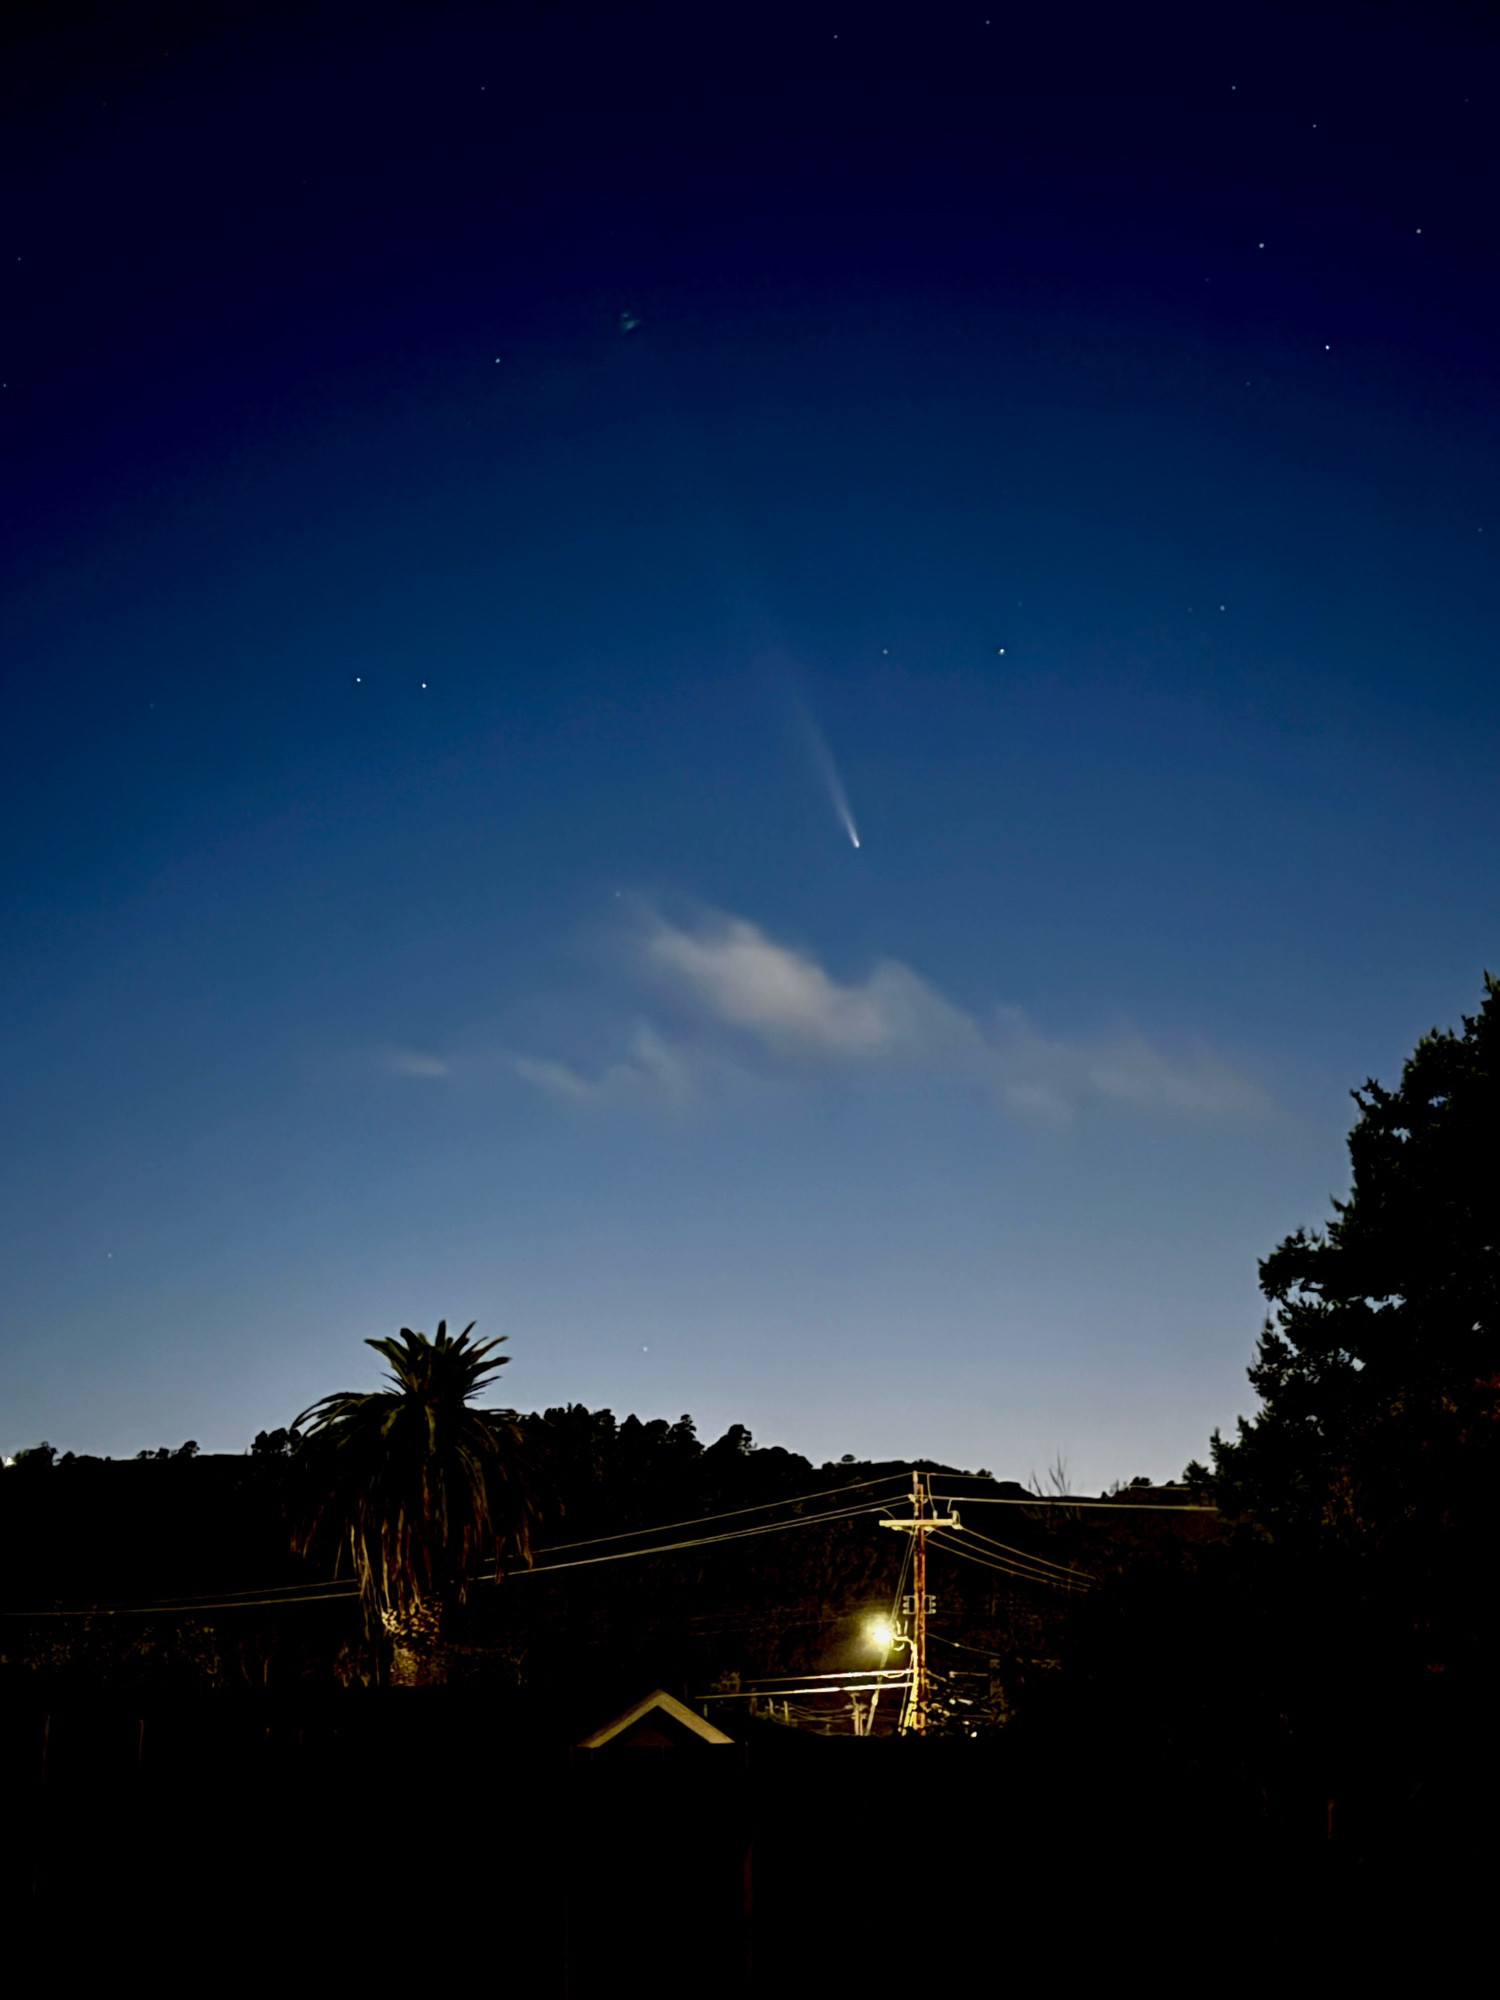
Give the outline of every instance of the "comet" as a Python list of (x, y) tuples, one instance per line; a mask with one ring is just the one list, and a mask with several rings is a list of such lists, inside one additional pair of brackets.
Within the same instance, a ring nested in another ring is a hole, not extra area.
[(861, 847), (860, 838), (844, 784), (828, 745), (811, 714), (804, 709), (803, 720), (808, 746), (816, 768), (826, 790), (835, 815), (855, 850)]

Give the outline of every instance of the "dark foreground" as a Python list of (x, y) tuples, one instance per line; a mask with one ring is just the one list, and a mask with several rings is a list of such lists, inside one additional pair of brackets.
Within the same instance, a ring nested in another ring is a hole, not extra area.
[(3, 1716), (4, 1873), (8, 1938), (56, 1968), (96, 1952), (125, 1965), (314, 1974), (453, 1979), (467, 1965), (495, 1990), (559, 2000), (639, 1990), (660, 1994), (851, 1994), (913, 1980), (929, 1991), (996, 1992), (1017, 1979), (1239, 1977), (1254, 1963), (1312, 1976), (1413, 1961), (1432, 1975), (1455, 1961), (1489, 1902), (1488, 1801), (1466, 1795), (1463, 1774), (1386, 1855), (1346, 1854), (1324, 1806), (1272, 1824), (1133, 1762), (1126, 1746), (1038, 1754), (1023, 1741), (825, 1739), (753, 1724), (731, 1748), (570, 1750), (549, 1722), (510, 1716), (470, 1694), (380, 1692), (310, 1701), (218, 1697), (155, 1707), (9, 1705)]

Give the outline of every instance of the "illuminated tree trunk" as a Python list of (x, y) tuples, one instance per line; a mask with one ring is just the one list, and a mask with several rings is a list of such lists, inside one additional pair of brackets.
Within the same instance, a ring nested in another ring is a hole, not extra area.
[(444, 1636), (441, 1606), (431, 1600), (418, 1599), (403, 1610), (387, 1607), (381, 1611), (381, 1622), (390, 1647), (389, 1685), (407, 1687), (441, 1684), (447, 1681), (448, 1659)]

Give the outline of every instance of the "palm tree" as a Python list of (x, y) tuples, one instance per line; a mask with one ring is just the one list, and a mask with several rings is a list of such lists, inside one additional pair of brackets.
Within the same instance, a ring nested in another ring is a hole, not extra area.
[(472, 1408), (469, 1401), (509, 1359), (492, 1353), (505, 1336), (472, 1342), (473, 1322), (453, 1339), (441, 1320), (434, 1339), (405, 1327), (393, 1338), (366, 1341), (391, 1365), (388, 1386), (372, 1392), (342, 1391), (323, 1397), (297, 1418), (294, 1429), (308, 1431), (300, 1458), (309, 1496), (295, 1538), (300, 1551), (329, 1547), (351, 1556), (370, 1631), (382, 1630), (391, 1648), (390, 1681), (407, 1686), (446, 1679), (448, 1614), (463, 1601), (479, 1563), (493, 1559), (497, 1581), (506, 1556), (530, 1562), (530, 1529), (535, 1507), (524, 1469), (520, 1430), (512, 1411)]

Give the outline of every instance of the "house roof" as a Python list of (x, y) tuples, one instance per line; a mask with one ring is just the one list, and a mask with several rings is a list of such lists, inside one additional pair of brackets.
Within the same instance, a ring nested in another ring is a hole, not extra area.
[(707, 1744), (728, 1745), (734, 1740), (665, 1690), (657, 1689), (648, 1694), (631, 1707), (581, 1741), (579, 1748), (596, 1749), (629, 1734), (633, 1729), (656, 1713)]

